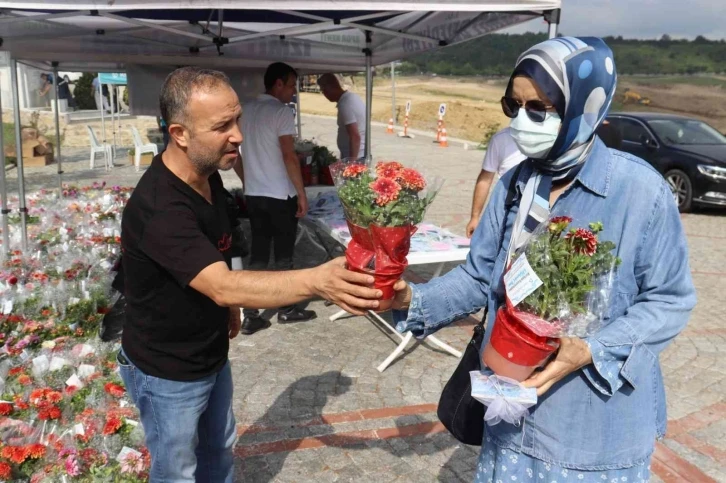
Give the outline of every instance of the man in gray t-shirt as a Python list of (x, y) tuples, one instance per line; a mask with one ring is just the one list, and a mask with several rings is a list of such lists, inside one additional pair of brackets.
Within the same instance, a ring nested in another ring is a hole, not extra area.
[(338, 111), (337, 122), (338, 126), (337, 143), (341, 158), (348, 158), (359, 159), (365, 157), (366, 109), (365, 104), (359, 96), (343, 89), (338, 78), (333, 74), (324, 74), (318, 79), (318, 83), (324, 96), (331, 102), (336, 102)]

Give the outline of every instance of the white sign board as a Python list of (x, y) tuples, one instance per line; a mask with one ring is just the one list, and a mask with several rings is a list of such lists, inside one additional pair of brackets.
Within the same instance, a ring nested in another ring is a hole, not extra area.
[(439, 116), (443, 118), (446, 112), (446, 105), (445, 103), (441, 103), (439, 107)]
[(406, 114), (409, 114), (411, 110), (411, 102), (409, 99), (406, 104)]

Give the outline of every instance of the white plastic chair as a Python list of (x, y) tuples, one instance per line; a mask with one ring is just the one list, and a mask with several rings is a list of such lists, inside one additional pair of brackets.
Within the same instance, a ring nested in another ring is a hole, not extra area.
[(136, 127), (130, 126), (134, 143), (135, 156), (135, 167), (136, 171), (140, 170), (141, 155), (145, 153), (152, 153), (155, 157), (158, 153), (157, 145), (152, 143), (144, 144), (141, 139), (141, 137)]
[(104, 163), (107, 170), (110, 165), (110, 157), (111, 159), (110, 147), (107, 145), (102, 145), (98, 140), (92, 128), (88, 125), (86, 125), (90, 138), (91, 144), (90, 167), (93, 170), (95, 166), (95, 157), (97, 153), (102, 153), (104, 156)]

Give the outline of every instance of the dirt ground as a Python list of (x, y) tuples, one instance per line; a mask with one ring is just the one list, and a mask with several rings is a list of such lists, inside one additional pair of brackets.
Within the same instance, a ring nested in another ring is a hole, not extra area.
[[(502, 114), (499, 102), (505, 87), (505, 79), (454, 78), (414, 76), (396, 78), (396, 121), (398, 125), (403, 125), (405, 104), (410, 99), (412, 106), (409, 122), (411, 128), (434, 131), (436, 126), (439, 103), (448, 103), (445, 124), (448, 136), (481, 142), (487, 131), (508, 125), (508, 119)], [(621, 77), (612, 111), (626, 111), (630, 110), (664, 112), (696, 117), (708, 122), (722, 132), (726, 132), (726, 77)], [(373, 121), (386, 122), (392, 117), (391, 84), (387, 78), (379, 78), (374, 81)], [(304, 113), (335, 116), (335, 105), (327, 101), (320, 93), (301, 93), (301, 106)], [(626, 87), (651, 100), (650, 106), (635, 104), (623, 104), (623, 94)], [(365, 93), (364, 79), (357, 78), (346, 78), (349, 89), (364, 97)]]

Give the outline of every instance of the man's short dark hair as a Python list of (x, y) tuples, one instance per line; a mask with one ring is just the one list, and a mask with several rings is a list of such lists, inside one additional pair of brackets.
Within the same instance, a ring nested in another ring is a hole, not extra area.
[(281, 62), (277, 62), (268, 66), (264, 76), (264, 82), (266, 90), (270, 90), (275, 84), (277, 80), (282, 80), (283, 84), (289, 81), (290, 76), (298, 77), (297, 71), (289, 65)]
[(187, 121), (186, 117), (188, 105), (193, 93), (197, 90), (209, 91), (223, 85), (230, 86), (228, 77), (222, 72), (193, 66), (178, 68), (170, 73), (162, 86), (159, 100), (162, 119), (169, 125), (173, 123), (183, 124)]

